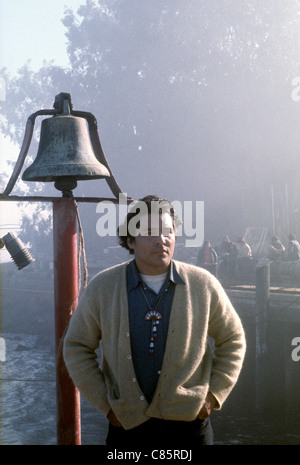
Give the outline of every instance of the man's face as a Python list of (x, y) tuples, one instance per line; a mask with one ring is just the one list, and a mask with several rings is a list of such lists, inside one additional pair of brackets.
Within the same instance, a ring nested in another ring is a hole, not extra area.
[(167, 213), (164, 213), (153, 219), (149, 214), (145, 221), (141, 221), (141, 228), (138, 235), (134, 239), (128, 238), (128, 245), (134, 252), (136, 263), (141, 274), (155, 275), (162, 274), (168, 270), (174, 251), (176, 238), (171, 216)]

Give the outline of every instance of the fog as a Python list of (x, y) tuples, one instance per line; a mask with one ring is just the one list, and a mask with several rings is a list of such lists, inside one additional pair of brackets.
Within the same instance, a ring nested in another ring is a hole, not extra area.
[[(90, 111), (97, 117), (101, 142), (109, 164), (124, 193), (136, 199), (152, 193), (178, 201), (203, 201), (205, 205), (205, 237), (215, 243), (220, 242), (224, 234), (229, 234), (234, 241), (249, 226), (263, 226), (273, 233), (279, 234), (284, 242), (289, 231), (299, 235), (298, 189), (300, 137), (298, 127), (300, 102), (299, 65), (299, 12), (295, 2), (265, 2), (228, 0), (223, 2), (211, 1), (133, 1), (89, 1), (77, 11), (67, 10), (62, 20), (65, 27), (71, 69), (64, 69), (48, 64), (34, 73), (26, 63), (15, 77), (3, 71), (7, 86), (6, 102), (2, 102), (2, 132), (21, 145), (27, 116), (41, 108), (52, 108), (55, 95), (62, 91), (71, 93), (74, 110)], [(80, 182), (74, 194), (105, 196), (111, 194), (104, 181)], [(91, 222), (85, 225), (87, 231), (95, 230), (96, 215), (94, 206), (87, 206)], [(34, 159), (38, 145), (32, 143), (26, 166)], [(36, 183), (26, 183), (26, 191), (37, 192)], [(50, 192), (58, 193), (48, 184), (37, 188)], [(36, 140), (38, 135), (40, 121), (36, 121)], [(19, 183), (19, 193), (25, 187)]]
[[(29, 62), (24, 62), (15, 75), (2, 68), (0, 78), (5, 84), (5, 100), (1, 102), (0, 130), (2, 135), (19, 149), (23, 141), (27, 117), (41, 109), (52, 109), (55, 96), (61, 92), (70, 92), (74, 110), (90, 112), (96, 116), (102, 146), (111, 169), (123, 192), (135, 200), (152, 193), (181, 204), (185, 202), (204, 202), (204, 225), (198, 225), (191, 219), (189, 227), (204, 228), (204, 238), (216, 246), (226, 234), (234, 241), (249, 227), (266, 227), (270, 236), (277, 233), (285, 246), (290, 232), (300, 238), (299, 206), (300, 90), (300, 18), (299, 1), (222, 0), (83, 0), (79, 11), (65, 10), (63, 18), (70, 67), (59, 67), (48, 61), (38, 70), (33, 70)], [(17, 234), (31, 250), (36, 261), (20, 273), (12, 263), (3, 265), (1, 274), (0, 342), (7, 344), (6, 355), (2, 343), (3, 377), (1, 389), (3, 412), (0, 424), (4, 443), (55, 443), (54, 344), (52, 202), (30, 203), (25, 200), (27, 195), (62, 196), (52, 183), (21, 182), (22, 171), (12, 194), (26, 197), (17, 206), (24, 216)], [(247, 432), (245, 443), (262, 441), (254, 413), (256, 329), (255, 302), (248, 306), (243, 302), (238, 305), (246, 324), (248, 347), (246, 366), (240, 387), (224, 415), (226, 428), (220, 423), (219, 441), (227, 440), (228, 425), (234, 425), (232, 433), (236, 436), (238, 418)], [(274, 393), (274, 386), (289, 400), (299, 392), (291, 385), (298, 376), (296, 363), (291, 368), (290, 342), (297, 334), (300, 322), (287, 318), (288, 332), (280, 320), (274, 331), (272, 360), (276, 377), (269, 398), (276, 403), (276, 420), (285, 431), (293, 417), (298, 429), (299, 413), (285, 409), (286, 423), (282, 420), (282, 403)], [(116, 235), (100, 237), (97, 230), (100, 214), (96, 204), (79, 203), (79, 209), (85, 242), (89, 279), (101, 269), (129, 258), (128, 252), (119, 248)], [(79, 181), (74, 196), (114, 197), (105, 180)], [(11, 150), (2, 155), (9, 163), (1, 175), (0, 184), (2, 193), (17, 161), (17, 154)], [(38, 117), (24, 169), (32, 163), (37, 153), (42, 117)], [(100, 442), (93, 415), (88, 431), (97, 435), (95, 444)], [(275, 305), (288, 314), (291, 304), (283, 300)], [(261, 430), (271, 432), (273, 442), (273, 419)], [(0, 219), (6, 226), (14, 220), (6, 215)], [(196, 251), (183, 257), (194, 263)], [(249, 424), (253, 430), (253, 439), (249, 439)], [(287, 379), (287, 389), (280, 381)], [(289, 404), (294, 410), (297, 401)], [(4, 212), (9, 212), (8, 201)], [(276, 357), (288, 354), (286, 359)], [(46, 382), (41, 385), (30, 381)]]

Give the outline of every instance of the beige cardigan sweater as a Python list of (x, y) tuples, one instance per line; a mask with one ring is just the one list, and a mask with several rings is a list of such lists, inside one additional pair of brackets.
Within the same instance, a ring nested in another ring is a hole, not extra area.
[[(190, 421), (196, 418), (208, 392), (212, 392), (218, 401), (219, 409), (237, 381), (242, 365), (246, 346), (243, 328), (239, 318), (219, 282), (209, 273), (198, 267), (174, 261), (177, 270), (186, 284), (177, 284), (172, 306), (167, 340), (162, 369), (155, 394), (149, 406), (136, 380), (131, 352), (126, 277), (126, 263), (113, 267), (98, 274), (89, 284), (72, 318), (65, 337), (63, 353), (67, 368), (74, 382), (86, 400), (106, 415), (111, 407), (125, 429), (130, 429), (144, 422), (151, 417), (172, 420)], [(101, 340), (102, 360), (100, 369), (95, 351), (99, 345)], [(208, 341), (208, 335), (214, 339), (214, 354), (211, 353)]]

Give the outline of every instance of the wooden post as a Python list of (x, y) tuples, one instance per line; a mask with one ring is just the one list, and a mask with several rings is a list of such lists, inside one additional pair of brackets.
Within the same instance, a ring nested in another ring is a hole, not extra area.
[(256, 336), (255, 377), (255, 407), (261, 409), (266, 405), (265, 401), (266, 399), (268, 380), (267, 381), (268, 359), (268, 343), (267, 336), (269, 312), (270, 290), (270, 268), (269, 264), (264, 264), (257, 267), (255, 271), (256, 275), (256, 331), (255, 338)]

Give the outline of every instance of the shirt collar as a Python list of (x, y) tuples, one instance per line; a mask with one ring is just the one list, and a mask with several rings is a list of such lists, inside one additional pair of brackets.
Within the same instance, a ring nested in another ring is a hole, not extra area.
[[(133, 260), (129, 263), (127, 272), (128, 286), (128, 290), (130, 291), (136, 288), (142, 280), (137, 268), (135, 261), (136, 260)], [(185, 283), (181, 277), (176, 269), (175, 263), (171, 260), (168, 279), (175, 284), (185, 284)]]

